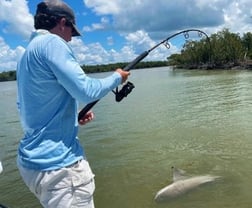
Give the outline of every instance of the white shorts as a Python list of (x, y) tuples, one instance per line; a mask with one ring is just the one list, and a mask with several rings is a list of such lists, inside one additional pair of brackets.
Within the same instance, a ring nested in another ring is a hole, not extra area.
[(93, 197), (94, 189), (95, 191), (94, 175), (92, 172), (88, 162), (86, 160), (82, 160), (68, 167), (57, 170), (49, 171), (38, 171), (25, 168), (18, 164), (19, 171), (25, 183), (29, 188), (35, 195), (39, 200), (43, 207), (48, 208), (94, 208)]

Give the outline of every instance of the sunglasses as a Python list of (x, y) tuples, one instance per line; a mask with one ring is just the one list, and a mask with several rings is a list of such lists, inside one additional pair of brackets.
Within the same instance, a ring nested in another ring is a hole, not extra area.
[(68, 27), (71, 27), (72, 31), (72, 33), (73, 33), (75, 29), (74, 30), (73, 23), (71, 21), (67, 20), (66, 21), (65, 25)]
[(67, 19), (66, 18), (66, 22), (65, 25), (69, 27), (71, 27), (72, 31), (72, 36), (79, 36), (80, 35), (78, 31), (76, 29), (76, 27), (75, 27), (73, 22)]

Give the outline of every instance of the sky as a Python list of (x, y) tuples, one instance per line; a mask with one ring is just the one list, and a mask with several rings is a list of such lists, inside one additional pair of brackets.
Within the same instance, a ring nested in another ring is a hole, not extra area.
[[(156, 44), (173, 34), (182, 30), (191, 29), (201, 29), (209, 35), (216, 33), (226, 28), (235, 33), (243, 34), (248, 32), (252, 32), (252, 0), (141, 0), (64, 0), (74, 10), (76, 17), (77, 25), (82, 34), (82, 37), (74, 37), (70, 43), (78, 62), (82, 65), (86, 65), (103, 64), (121, 62), (129, 62), (146, 50), (150, 49)], [(37, 4), (42, 1), (36, 0), (0, 0), (0, 72), (14, 70), (16, 69), (16, 65), (28, 44), (31, 33), (34, 29), (33, 15), (35, 14)], [(169, 40), (170, 49), (161, 46), (151, 52), (145, 60), (165, 60), (169, 55), (180, 52), (181, 48), (185, 41), (183, 35)], [(197, 38), (197, 34), (190, 33), (190, 38)]]

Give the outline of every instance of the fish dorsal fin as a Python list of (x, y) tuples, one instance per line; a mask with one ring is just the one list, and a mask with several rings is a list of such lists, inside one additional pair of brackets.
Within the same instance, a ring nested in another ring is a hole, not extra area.
[(3, 170), (3, 169), (1, 161), (0, 162), (0, 174)]
[(175, 167), (172, 167), (173, 175), (173, 182), (177, 182), (176, 181), (185, 179), (189, 177), (184, 170), (179, 169)]

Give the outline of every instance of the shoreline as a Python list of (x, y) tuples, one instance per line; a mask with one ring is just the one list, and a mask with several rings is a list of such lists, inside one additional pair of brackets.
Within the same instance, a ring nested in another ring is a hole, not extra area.
[[(215, 63), (200, 64), (189, 64), (173, 65), (169, 65), (167, 61), (142, 62), (138, 63), (134, 69), (149, 68), (162, 67), (169, 66), (173, 68), (174, 70), (179, 69), (184, 69), (191, 70), (195, 69), (206, 70), (252, 70), (252, 60), (242, 62), (238, 63), (214, 64)], [(122, 67), (126, 65), (129, 63), (117, 63), (113, 64), (106, 64), (102, 65), (84, 66), (86, 65), (81, 66), (82, 68), (85, 72), (87, 74), (113, 71), (113, 69), (118, 68), (124, 68)], [(16, 72), (14, 69), (13, 71), (1, 72), (0, 75), (0, 82), (9, 81), (15, 81), (16, 79)]]

